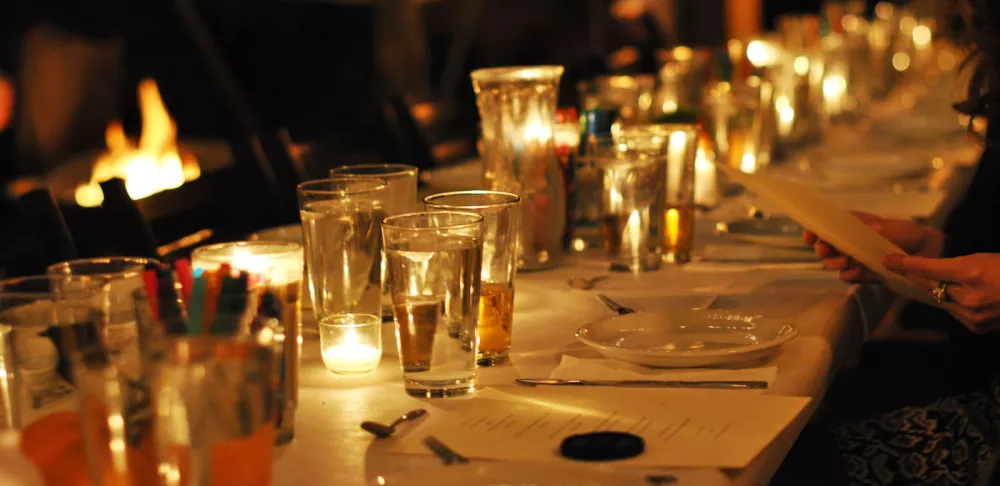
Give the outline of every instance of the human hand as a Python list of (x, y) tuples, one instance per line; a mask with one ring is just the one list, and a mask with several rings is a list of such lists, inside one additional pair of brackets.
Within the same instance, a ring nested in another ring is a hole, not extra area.
[(981, 254), (952, 258), (932, 258), (898, 255), (888, 255), (883, 263), (888, 269), (908, 278), (929, 291), (933, 291), (942, 282), (946, 282), (944, 308), (975, 334), (983, 334), (1000, 330), (1000, 254)]
[[(882, 218), (865, 212), (855, 211), (853, 215), (910, 255), (929, 257), (939, 257), (943, 251), (944, 237), (941, 232), (930, 227), (921, 225), (909, 220)], [(803, 233), (805, 243), (813, 247), (816, 253), (823, 261), (824, 270), (839, 271), (841, 280), (851, 283), (877, 282), (878, 276), (858, 262), (840, 252), (830, 244), (822, 240), (813, 232), (807, 230)]]

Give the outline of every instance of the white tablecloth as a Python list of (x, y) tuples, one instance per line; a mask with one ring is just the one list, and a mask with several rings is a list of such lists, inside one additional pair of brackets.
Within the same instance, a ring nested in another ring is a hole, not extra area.
[[(857, 349), (892, 304), (894, 297), (879, 286), (850, 286), (819, 270), (688, 271), (674, 266), (638, 276), (615, 274), (592, 291), (573, 290), (565, 283), (570, 276), (591, 276), (607, 273), (602, 257), (592, 254), (571, 259), (558, 270), (517, 275), (512, 358), (518, 370), (529, 370), (545, 377), (557, 366), (562, 352), (580, 347), (573, 334), (583, 323), (612, 314), (594, 298), (598, 290), (629, 305), (647, 309), (684, 299), (717, 299), (715, 305), (730, 305), (794, 319), (801, 336), (784, 346), (770, 361), (778, 370), (777, 380), (766, 394), (814, 397), (811, 407), (745, 469), (738, 471), (677, 471), (681, 484), (766, 484), (821, 400), (834, 373)], [(276, 485), (331, 484), (494, 484), (487, 479), (503, 481), (505, 472), (516, 471), (527, 474), (534, 466), (477, 463), (457, 473), (429, 456), (416, 458), (385, 455), (373, 437), (358, 427), (363, 420), (388, 421), (422, 402), (404, 394), (391, 324), (384, 325), (385, 355), (377, 372), (361, 377), (337, 377), (323, 368), (315, 335), (308, 333), (303, 348), (301, 387), (295, 441), (279, 450), (275, 473)], [(936, 220), (954, 204), (956, 192), (964, 188), (964, 181), (957, 181), (950, 163), (931, 177), (933, 189), (947, 192), (947, 198), (918, 197), (924, 204), (915, 216)], [(607, 483), (642, 484), (642, 471), (616, 471), (613, 467), (584, 465), (534, 473), (571, 482), (573, 477), (608, 478)], [(743, 196), (725, 201), (721, 207), (699, 223), (701, 244), (713, 241), (711, 221), (743, 216), (753, 197)], [(436, 190), (472, 188), (479, 169), (466, 165), (441, 171), (430, 178)], [(511, 386), (516, 368), (509, 366), (481, 371), (480, 384)], [(778, 169), (800, 178), (803, 169), (794, 163)], [(836, 144), (840, 137), (830, 136), (828, 145)], [(900, 210), (898, 198), (887, 203)], [(888, 190), (885, 197), (896, 197)]]

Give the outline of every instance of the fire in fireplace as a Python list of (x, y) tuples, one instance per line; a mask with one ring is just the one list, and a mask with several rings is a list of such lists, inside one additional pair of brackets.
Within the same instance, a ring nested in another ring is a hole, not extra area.
[(113, 122), (108, 125), (105, 136), (108, 150), (98, 157), (92, 169), (89, 182), (78, 186), (75, 190), (75, 201), (82, 207), (95, 207), (103, 204), (104, 196), (99, 183), (117, 177), (124, 180), (128, 194), (135, 201), (159, 192), (176, 188), (201, 176), (200, 165), (191, 153), (183, 153), (178, 149), (176, 124), (169, 114), (163, 102), (157, 84), (151, 79), (144, 79), (138, 84), (138, 96), (142, 125), (140, 137), (137, 143), (127, 137), (120, 122)]

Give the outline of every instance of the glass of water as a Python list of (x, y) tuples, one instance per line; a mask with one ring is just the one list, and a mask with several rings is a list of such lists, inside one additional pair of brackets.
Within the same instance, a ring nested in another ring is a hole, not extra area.
[(380, 228), (385, 213), (383, 204), (388, 187), (384, 181), (376, 178), (337, 177), (301, 183), (297, 188), (305, 245), (306, 265), (309, 276), (309, 286), (315, 314), (320, 319), (333, 314), (348, 313), (381, 314), (382, 262), (382, 241)]
[(517, 242), (520, 229), (520, 197), (511, 193), (475, 190), (436, 194), (423, 199), (429, 211), (459, 211), (476, 213), (484, 216), (483, 258), (478, 330), (477, 362), (479, 366), (495, 366), (508, 361), (511, 344), (514, 303), (514, 279), (517, 263)]
[(474, 392), (475, 382), (476, 348), (483, 246), (484, 218), (479, 214), (451, 211), (412, 213), (386, 218), (382, 227), (389, 267), (389, 286), (392, 299), (398, 349), (407, 394), (420, 397), (443, 397), (464, 395)]
[(665, 161), (659, 153), (635, 150), (629, 150), (625, 144), (618, 144), (601, 150), (593, 156), (593, 162), (600, 174), (601, 189), (598, 196), (601, 210), (601, 224), (605, 248), (613, 271), (637, 273), (654, 270), (660, 268), (664, 209), (663, 200)]
[(418, 210), (417, 183), (418, 169), (413, 166), (401, 164), (364, 164), (343, 166), (331, 169), (330, 177), (374, 177), (384, 180), (388, 186), (387, 199), (382, 202), (386, 216), (392, 216)]

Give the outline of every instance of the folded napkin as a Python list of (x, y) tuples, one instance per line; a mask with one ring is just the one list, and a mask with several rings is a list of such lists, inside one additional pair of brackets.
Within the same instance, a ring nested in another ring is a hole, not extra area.
[[(777, 366), (736, 369), (720, 368), (664, 369), (652, 368), (610, 359), (584, 359), (564, 354), (558, 367), (550, 373), (550, 378), (557, 379), (601, 380), (656, 380), (729, 381), (733, 380), (744, 381), (765, 381), (772, 386), (777, 376)], [(764, 390), (753, 390), (760, 393)]]

